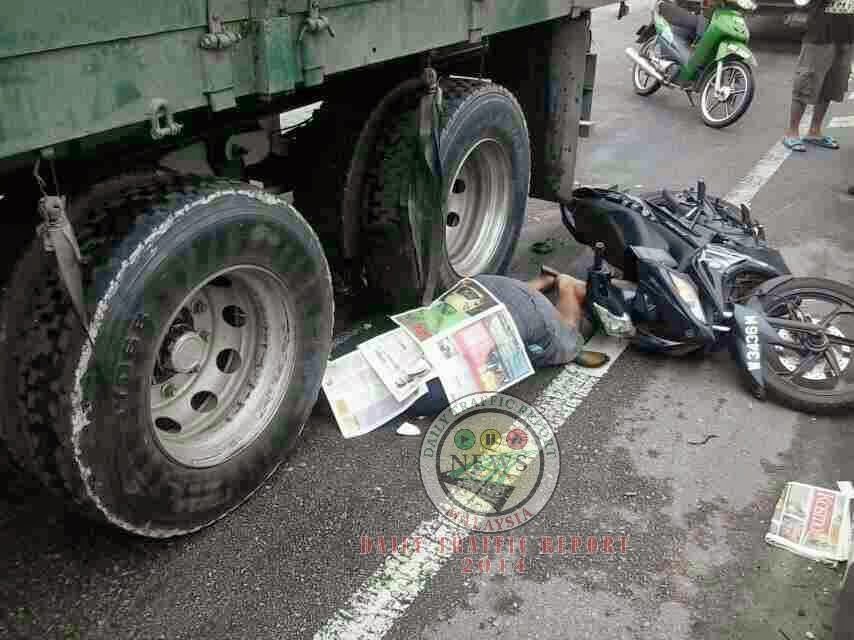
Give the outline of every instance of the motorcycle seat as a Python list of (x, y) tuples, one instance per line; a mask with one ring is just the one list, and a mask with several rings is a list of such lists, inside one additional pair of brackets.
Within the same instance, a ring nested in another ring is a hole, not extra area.
[(659, 13), (671, 26), (677, 35), (689, 43), (696, 39), (705, 25), (705, 21), (702, 15), (699, 15), (685, 9), (672, 2), (662, 1), (659, 5)]

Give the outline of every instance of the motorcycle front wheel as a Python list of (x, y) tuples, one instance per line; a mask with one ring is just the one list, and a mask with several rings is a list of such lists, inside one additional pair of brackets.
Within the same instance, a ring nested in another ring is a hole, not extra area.
[(713, 65), (709, 68), (700, 84), (698, 108), (701, 116), (706, 125), (713, 128), (723, 128), (731, 125), (740, 119), (748, 110), (752, 102), (755, 91), (755, 83), (752, 70), (746, 63), (736, 59), (723, 60), (721, 72), (721, 88), (719, 92), (716, 87), (717, 65)]
[(818, 338), (813, 334), (790, 328), (775, 328), (776, 333), (790, 346), (770, 345), (765, 346), (766, 383), (773, 396), (782, 403), (797, 410), (817, 414), (839, 413), (854, 408), (854, 288), (838, 282), (820, 278), (794, 278), (774, 288), (763, 297), (763, 305), (768, 321), (774, 327), (776, 319), (816, 324), (827, 328), (826, 340)]
[[(645, 96), (651, 95), (660, 89), (661, 83), (653, 77), (648, 74), (637, 64), (634, 64), (632, 72), (632, 78), (634, 90), (638, 95)], [(650, 58), (650, 53), (653, 49), (658, 35), (656, 35), (646, 41), (640, 49), (639, 54), (648, 61)]]

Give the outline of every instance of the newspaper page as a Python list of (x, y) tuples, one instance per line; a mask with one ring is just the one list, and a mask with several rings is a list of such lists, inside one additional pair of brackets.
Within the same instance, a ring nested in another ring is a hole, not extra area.
[(500, 305), (499, 301), (484, 287), (475, 280), (465, 279), (428, 306), (412, 310), (392, 316), (392, 320), (400, 326), (416, 340), (420, 342), (425, 342), (468, 322), (490, 309)]
[(401, 327), (376, 337), (358, 346), (364, 357), (398, 402), (403, 402), (419, 389), (425, 382), (434, 376), (432, 368), (420, 346), (413, 337)]
[(365, 434), (383, 425), (400, 414), (412, 405), (418, 398), (427, 393), (427, 386), (423, 383), (408, 397), (402, 401), (398, 401), (383, 382), (359, 350), (354, 351), (328, 363), (322, 386), (335, 418), (343, 436), (348, 439)]
[(766, 542), (789, 550), (799, 555), (819, 561), (834, 563), (848, 560), (850, 539), (850, 494), (790, 481), (786, 486), (776, 505), (769, 530), (765, 537)]
[(499, 305), (473, 320), (431, 340), (424, 345), (450, 403), (472, 393), (499, 392), (532, 375), (534, 371), (524, 345), (510, 314), (503, 305)]

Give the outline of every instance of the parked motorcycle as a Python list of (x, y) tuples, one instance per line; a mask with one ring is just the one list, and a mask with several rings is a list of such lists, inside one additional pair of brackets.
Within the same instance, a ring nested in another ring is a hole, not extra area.
[(739, 207), (707, 194), (702, 180), (695, 189), (674, 193), (664, 190), (638, 198), (615, 190), (576, 189), (572, 200), (561, 205), (563, 223), (578, 241), (595, 248), (595, 261), (587, 276), (587, 318), (608, 335), (628, 338), (642, 350), (679, 355), (701, 350), (712, 351), (729, 346), (756, 396), (764, 400), (767, 392), (791, 408), (817, 414), (854, 409), (854, 288), (827, 279), (793, 277), (781, 254), (767, 244), (764, 227), (754, 220), (747, 206)]
[[(742, 11), (753, 11), (757, 6), (754, 0), (719, 0), (709, 21), (699, 11), (695, 14), (672, 3), (663, 0), (655, 3), (652, 12), (652, 21), (637, 32), (640, 51), (628, 47), (625, 54), (634, 62), (632, 76), (635, 92), (643, 96), (653, 95), (661, 86), (684, 90), (692, 103), (697, 107), (705, 124), (714, 128), (723, 128), (736, 122), (747, 112), (754, 97), (755, 85), (752, 67), (757, 66), (756, 59), (747, 45), (750, 35)], [(698, 98), (698, 102), (694, 102), (694, 93)]]

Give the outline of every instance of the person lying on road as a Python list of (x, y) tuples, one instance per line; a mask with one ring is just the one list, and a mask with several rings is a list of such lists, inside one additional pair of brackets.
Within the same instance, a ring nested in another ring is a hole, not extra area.
[[(584, 340), (580, 327), (583, 316), (583, 305), (586, 294), (586, 283), (566, 274), (561, 274), (547, 267), (543, 267), (540, 276), (526, 283), (509, 277), (493, 275), (481, 275), (473, 277), (506, 306), (528, 351), (532, 365), (536, 368), (561, 365), (573, 362), (585, 367), (600, 367), (607, 363), (609, 358), (606, 354), (584, 350)], [(553, 290), (556, 292), (556, 301), (553, 305), (545, 294)]]

